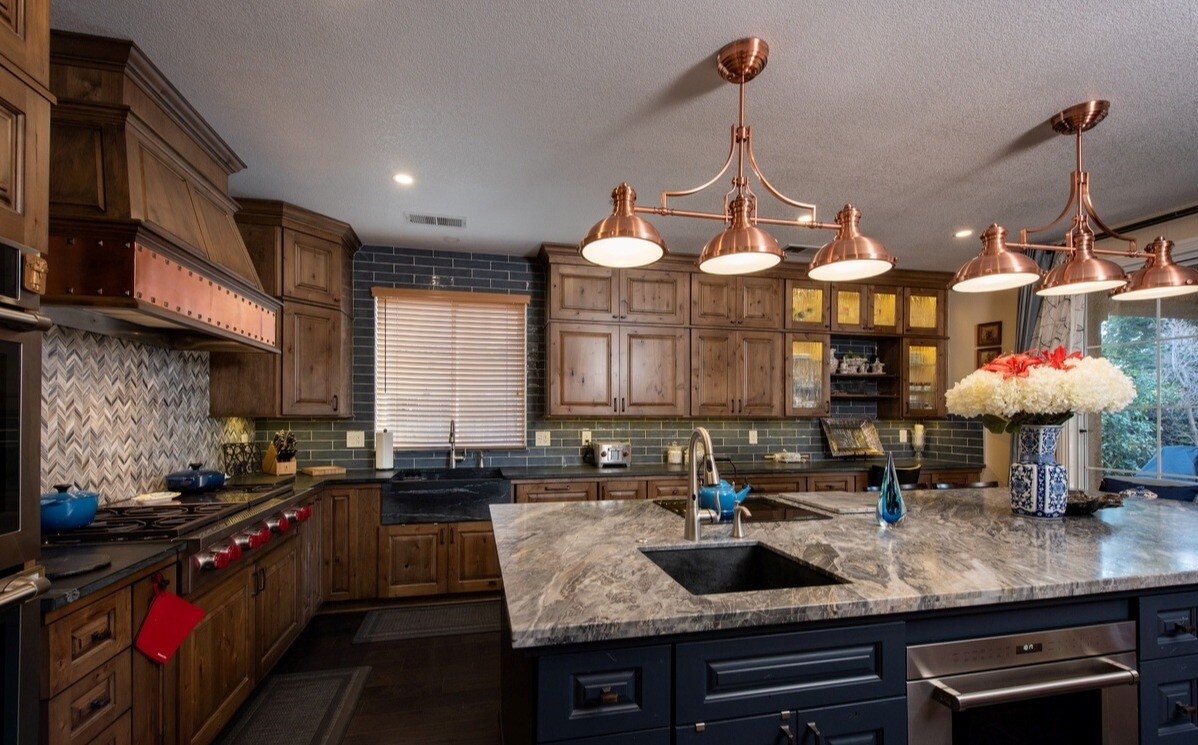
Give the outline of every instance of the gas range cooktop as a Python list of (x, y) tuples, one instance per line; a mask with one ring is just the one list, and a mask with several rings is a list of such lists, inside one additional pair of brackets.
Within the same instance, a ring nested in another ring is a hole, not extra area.
[(245, 509), (245, 503), (212, 502), (102, 507), (98, 510), (94, 521), (87, 526), (70, 530), (42, 533), (43, 542), (53, 544), (118, 541), (175, 540)]
[[(749, 523), (820, 520), (831, 519), (828, 515), (763, 496), (748, 496), (741, 502), (752, 515), (744, 517), (744, 522)], [(680, 516), (685, 516), (687, 499), (663, 499), (653, 501), (659, 506)]]

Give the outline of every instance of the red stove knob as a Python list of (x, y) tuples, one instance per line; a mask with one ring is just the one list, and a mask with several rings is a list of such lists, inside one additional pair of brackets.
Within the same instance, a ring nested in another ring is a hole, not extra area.
[(312, 517), (313, 513), (313, 508), (309, 505), (305, 505), (298, 510), (298, 517), (301, 522), (306, 521)]
[(240, 545), (236, 541), (232, 541), (224, 550), (224, 553), (226, 553), (230, 562), (240, 560), (243, 555), (243, 551)]
[(297, 525), (302, 521), (299, 515), (299, 508), (294, 510), (289, 510), (283, 513), (283, 517), (286, 518), (290, 525)]
[(200, 569), (205, 570), (220, 570), (226, 568), (230, 562), (230, 558), (224, 549), (213, 551), (197, 557), (197, 562)]
[(266, 521), (266, 525), (271, 532), (278, 533), (283, 533), (290, 529), (291, 524), (286, 515), (277, 515)]
[(258, 548), (268, 543), (271, 538), (271, 528), (264, 526), (256, 531), (251, 535), (252, 545), (254, 548)]
[(257, 547), (257, 545), (254, 533), (250, 532), (236, 535), (232, 538), (232, 543), (238, 547), (239, 551), (243, 554), (248, 551)]

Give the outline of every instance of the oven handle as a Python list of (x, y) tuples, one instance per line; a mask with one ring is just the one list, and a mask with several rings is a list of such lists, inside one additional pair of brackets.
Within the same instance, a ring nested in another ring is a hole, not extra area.
[(53, 323), (48, 317), (32, 311), (20, 311), (0, 306), (0, 324), (24, 330), (48, 330)]
[(38, 596), (50, 589), (50, 583), (44, 576), (38, 575), (16, 577), (8, 582), (0, 593), (0, 609)]
[(998, 687), (975, 691), (961, 692), (951, 686), (952, 678), (928, 680), (934, 686), (933, 697), (938, 703), (950, 707), (955, 713), (983, 706), (1003, 704), (1049, 695), (1057, 695), (1122, 685), (1135, 685), (1139, 679), (1139, 671), (1109, 659), (1103, 658), (1095, 660), (1105, 668), (1103, 672), (1095, 672), (1003, 687)]

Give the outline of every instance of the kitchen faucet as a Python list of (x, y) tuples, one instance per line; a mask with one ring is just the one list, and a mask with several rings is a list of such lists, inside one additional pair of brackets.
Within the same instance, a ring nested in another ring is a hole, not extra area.
[(448, 445), (449, 443), (449, 451), (447, 455), (447, 467), (451, 469), (456, 468), (457, 464), (465, 460), (465, 454), (459, 455), (456, 450), (456, 421), (451, 419), (450, 423)]
[(702, 442), (704, 450), (702, 460), (703, 486), (719, 486), (719, 475), (715, 463), (712, 444), (708, 431), (702, 427), (697, 427), (692, 431), (688, 444), (689, 478), (689, 494), (685, 519), (685, 529), (684, 536), (686, 540), (699, 542), (701, 535), (701, 526), (703, 522), (718, 523), (720, 518), (718, 510), (699, 508), (699, 461), (696, 450), (696, 445)]

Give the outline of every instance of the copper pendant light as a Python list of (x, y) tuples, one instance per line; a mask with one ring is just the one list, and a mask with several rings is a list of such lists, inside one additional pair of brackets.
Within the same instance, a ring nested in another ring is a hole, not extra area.
[[(1040, 271), (1027, 256), (1015, 252), (1037, 250), (1070, 252), (1069, 260), (1046, 273), (1037, 294), (1043, 296), (1071, 295), (1113, 290), (1116, 299), (1147, 299), (1198, 290), (1180, 290), (1193, 282), (1198, 273), (1172, 264), (1168, 250), (1146, 253), (1138, 251), (1136, 239), (1121, 234), (1106, 225), (1098, 215), (1091, 200), (1089, 174), (1082, 167), (1082, 135), (1107, 117), (1110, 105), (1107, 100), (1095, 100), (1070, 107), (1052, 117), (1051, 124), (1056, 133), (1075, 137), (1076, 167), (1072, 175), (1070, 195), (1062, 212), (1049, 225), (1020, 231), (1020, 242), (1011, 244), (1005, 241), (1006, 230), (993, 224), (982, 237), (984, 251), (959, 269), (951, 285), (952, 289), (962, 292), (987, 292), (1013, 288), (1034, 282)], [(1065, 246), (1027, 243), (1027, 234), (1045, 232), (1061, 222), (1073, 210), (1074, 216)], [(1134, 291), (1121, 266), (1098, 255), (1135, 258), (1148, 256), (1146, 266), (1133, 275)], [(1091, 219), (1107, 236), (1129, 244), (1125, 252), (1094, 248), (1094, 233), (1089, 224)], [(1166, 271), (1147, 274), (1147, 269), (1169, 266)]]
[(665, 244), (657, 230), (646, 220), (634, 214), (636, 193), (627, 183), (622, 183), (612, 191), (613, 213), (600, 221), (588, 232), (581, 245), (581, 253), (586, 260), (601, 266), (616, 268), (631, 268), (653, 263), (666, 254)]
[(1147, 256), (1145, 265), (1131, 274), (1126, 285), (1112, 293), (1112, 299), (1120, 301), (1148, 300), (1180, 296), (1198, 292), (1198, 271), (1192, 268), (1180, 266), (1174, 263), (1172, 257), (1173, 242), (1159, 236), (1144, 250)]
[(879, 275), (891, 269), (897, 261), (881, 243), (860, 234), (858, 229), (861, 212), (851, 205), (845, 205), (837, 215), (838, 232), (835, 238), (819, 250), (808, 267), (808, 277), (822, 281), (849, 281), (865, 279)]
[[(727, 228), (707, 242), (697, 262), (701, 271), (718, 274), (745, 274), (770, 268), (784, 259), (785, 252), (770, 234), (757, 226), (761, 224), (839, 231), (823, 264), (830, 275), (841, 279), (873, 276), (891, 268), (895, 259), (877, 242), (859, 235), (857, 224), (859, 212), (850, 220), (822, 224), (816, 220), (816, 206), (786, 197), (769, 182), (756, 162), (752, 142), (752, 128), (745, 123), (745, 86), (767, 67), (769, 44), (758, 38), (744, 38), (724, 46), (717, 55), (717, 70), (723, 79), (738, 86), (739, 104), (737, 123), (731, 128), (729, 153), (718, 174), (696, 188), (678, 191), (662, 191), (659, 207), (636, 207), (634, 191), (623, 183), (613, 193), (614, 213), (597, 224), (580, 243), (580, 252), (588, 261), (605, 266), (640, 266), (656, 260), (666, 253), (663, 240), (654, 228), (636, 213), (725, 221)], [(694, 195), (714, 185), (736, 161), (736, 170), (721, 213), (671, 209), (668, 198)], [(757, 215), (757, 198), (749, 187), (746, 165), (768, 193), (784, 204), (801, 210), (801, 219), (762, 218)], [(852, 273), (850, 265), (858, 272), (868, 268), (869, 274)], [(835, 268), (843, 263), (839, 274)]]

